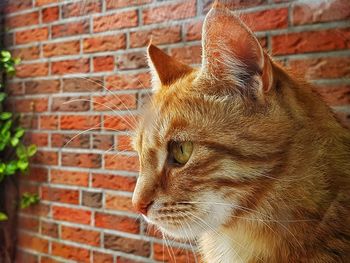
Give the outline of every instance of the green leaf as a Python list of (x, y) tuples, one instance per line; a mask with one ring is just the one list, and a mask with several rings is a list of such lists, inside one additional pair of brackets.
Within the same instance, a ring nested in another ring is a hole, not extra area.
[(6, 167), (7, 166), (3, 163), (0, 163), (0, 174), (4, 172)]
[(29, 164), (27, 160), (19, 160), (17, 163), (18, 168), (22, 171), (26, 170), (28, 168)]
[(15, 173), (18, 167), (17, 168), (17, 163), (16, 161), (12, 161), (8, 164), (7, 165), (5, 169), (5, 174), (7, 175), (11, 175)]
[(12, 124), (12, 120), (7, 120), (9, 121), (6, 121), (4, 125), (3, 125), (1, 130), (1, 134), (3, 137), (5, 133), (11, 128)]
[(16, 154), (19, 159), (22, 159), (27, 158), (27, 151), (24, 145), (23, 144), (19, 144), (16, 149)]
[(4, 58), (11, 58), (11, 53), (10, 52), (6, 50), (2, 50), (1, 52), (1, 56)]
[[(6, 98), (7, 94), (3, 92), (0, 92), (0, 102), (1, 102)], [(0, 86), (1, 88), (1, 83)]]
[(20, 140), (16, 137), (13, 137), (10, 142), (12, 143), (10, 144), (14, 147), (16, 147), (18, 145), (19, 141)]
[(39, 196), (36, 194), (24, 193), (21, 198), (20, 202), (20, 206), (22, 209), (25, 208), (29, 207), (31, 205), (35, 204), (39, 202)]
[(0, 119), (2, 120), (6, 120), (12, 117), (12, 113), (10, 112), (2, 112), (0, 115)]
[(14, 61), (15, 66), (16, 65), (20, 64), (21, 60), (20, 58), (15, 58)]
[(33, 144), (31, 145), (27, 148), (27, 153), (28, 157), (30, 157), (34, 156), (37, 151), (37, 146)]
[(25, 130), (22, 128), (17, 128), (16, 132), (15, 133), (14, 137), (19, 138), (21, 138), (24, 134)]
[(0, 221), (6, 221), (8, 218), (6, 214), (1, 212), (0, 213)]

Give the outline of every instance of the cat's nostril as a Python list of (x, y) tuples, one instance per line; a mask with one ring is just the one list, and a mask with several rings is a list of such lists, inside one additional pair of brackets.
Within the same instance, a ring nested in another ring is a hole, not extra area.
[(136, 207), (137, 212), (142, 213), (140, 214), (146, 215), (150, 207), (154, 202), (155, 201), (151, 201), (147, 203), (142, 202), (137, 205), (136, 205), (135, 209)]

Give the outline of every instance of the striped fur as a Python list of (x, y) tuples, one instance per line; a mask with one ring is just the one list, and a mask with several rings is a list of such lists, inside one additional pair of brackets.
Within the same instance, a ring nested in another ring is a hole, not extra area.
[[(228, 10), (217, 7), (209, 12), (203, 27), (203, 66), (199, 69), (190, 69), (168, 56), (163, 54), (159, 60), (154, 53), (149, 56), (156, 82), (155, 92), (139, 123), (135, 139), (135, 147), (140, 156), (141, 170), (132, 201), (136, 208), (145, 207), (146, 219), (157, 226), (166, 234), (181, 239), (198, 239), (205, 262), (346, 262), (350, 257), (350, 133), (338, 123), (329, 109), (311, 89), (309, 85), (275, 63), (264, 53), (251, 32)], [(168, 163), (168, 145), (170, 141), (192, 141), (194, 146), (191, 158), (184, 166), (175, 167)], [(219, 30), (239, 32), (240, 37), (227, 35)], [(151, 45), (149, 52), (156, 50), (158, 55), (160, 50)], [(231, 49), (233, 54), (228, 60), (229, 53), (221, 55)], [(238, 41), (246, 41), (240, 49)], [(167, 73), (173, 69), (169, 65), (175, 65), (176, 71)], [(239, 63), (232, 66), (239, 57)], [(213, 24), (216, 30), (211, 32)]]

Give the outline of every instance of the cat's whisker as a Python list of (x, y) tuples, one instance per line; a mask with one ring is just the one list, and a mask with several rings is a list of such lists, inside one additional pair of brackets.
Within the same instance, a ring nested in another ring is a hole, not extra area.
[[(313, 219), (306, 219), (286, 220), (281, 220), (273, 219), (269, 216), (258, 211), (253, 209), (247, 208), (246, 207), (234, 204), (220, 203), (216, 202), (212, 202), (202, 201), (204, 202), (198, 201), (182, 201), (178, 203), (181, 204), (186, 204), (184, 203), (193, 204), (200, 204), (219, 205), (226, 206), (249, 212), (256, 213), (264, 217), (270, 218), (268, 219), (258, 219), (267, 222), (282, 222), (291, 223), (306, 222), (317, 221), (319, 220)], [(255, 220), (243, 217), (237, 217), (240, 218), (250, 220)]]
[(137, 120), (133, 115), (126, 105), (125, 104), (120, 98), (116, 96), (117, 95), (108, 89), (102, 84), (98, 82), (88, 78), (84, 77), (80, 76), (82, 77), (78, 77), (84, 79), (97, 85), (101, 87), (106, 91), (110, 93), (112, 96), (120, 101), (126, 109), (130, 115), (131, 116), (134, 118), (135, 124), (137, 121)]

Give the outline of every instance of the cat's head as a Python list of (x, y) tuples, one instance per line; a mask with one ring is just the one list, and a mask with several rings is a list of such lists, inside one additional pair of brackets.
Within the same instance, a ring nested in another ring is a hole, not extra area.
[(252, 32), (231, 12), (225, 8), (215, 7), (208, 13), (203, 26), (203, 36), (202, 45), (203, 51), (201, 68), (196, 69), (178, 62), (153, 45), (148, 47), (148, 57), (153, 76), (154, 94), (140, 121), (135, 138), (135, 146), (140, 158), (140, 173), (133, 197), (133, 203), (136, 209), (145, 215), (146, 219), (157, 226), (166, 233), (179, 238), (195, 237), (208, 230), (217, 228), (232, 219), (232, 215), (239, 211), (248, 211), (254, 207), (263, 194), (268, 178), (279, 172), (285, 145), (288, 141), (288, 114), (283, 113), (278, 101), (277, 82), (274, 76), (274, 64), (262, 48)]

